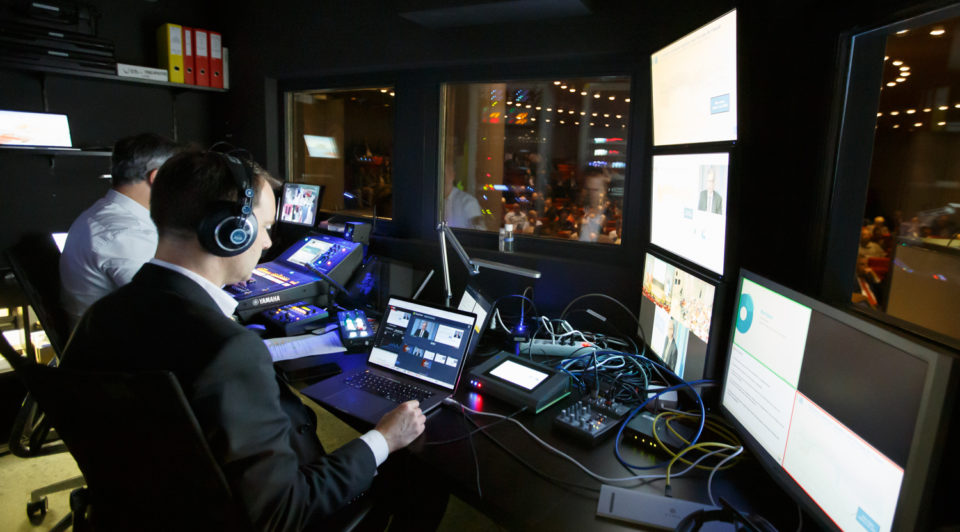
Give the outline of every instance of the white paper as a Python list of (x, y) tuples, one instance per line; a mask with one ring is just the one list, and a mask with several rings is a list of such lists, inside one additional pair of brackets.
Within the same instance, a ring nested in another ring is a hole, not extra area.
[(309, 334), (264, 340), (265, 344), (270, 352), (273, 362), (300, 358), (308, 356), (342, 352), (346, 351), (340, 340), (337, 330), (320, 335)]

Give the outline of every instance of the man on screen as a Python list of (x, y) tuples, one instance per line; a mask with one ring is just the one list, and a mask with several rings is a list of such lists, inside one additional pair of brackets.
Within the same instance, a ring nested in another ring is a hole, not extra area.
[(713, 168), (709, 167), (706, 172), (705, 183), (705, 189), (700, 192), (698, 210), (702, 211), (711, 212), (715, 214), (722, 214), (722, 199), (719, 193), (715, 192), (715, 172)]
[(428, 328), (428, 324), (425, 320), (420, 322), (420, 327), (414, 332), (414, 336), (420, 338), (429, 338), (430, 334)]
[(676, 368), (678, 357), (678, 348), (676, 342), (675, 328), (676, 328), (674, 319), (671, 318), (668, 323), (667, 328), (667, 332), (664, 347), (661, 352), (661, 356), (666, 366), (673, 370)]

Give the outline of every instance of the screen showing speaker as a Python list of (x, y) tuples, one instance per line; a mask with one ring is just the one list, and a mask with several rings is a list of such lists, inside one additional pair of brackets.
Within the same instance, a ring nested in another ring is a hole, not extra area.
[(736, 11), (731, 11), (651, 55), (652, 102), (655, 146), (737, 140), (737, 80)]
[(923, 492), (929, 489), (927, 474), (938, 447), (938, 432), (946, 412), (948, 380), (954, 362), (948, 357), (855, 316), (838, 310), (744, 270), (741, 276), (721, 403), (725, 415), (733, 421), (764, 466), (827, 527), (848, 530), (914, 530)]
[(284, 183), (281, 203), (278, 213), (279, 221), (298, 225), (313, 226), (316, 220), (317, 212), (323, 189), (320, 185), (314, 185), (298, 183)]
[(641, 304), (639, 318), (640, 333), (664, 364), (685, 380), (695, 380), (704, 377), (712, 321), (716, 287), (678, 266), (647, 253), (644, 266)]
[(729, 157), (729, 153), (704, 153), (700, 154), (658, 155), (653, 156), (653, 191), (651, 207), (651, 243), (722, 275), (723, 271), (726, 227)]

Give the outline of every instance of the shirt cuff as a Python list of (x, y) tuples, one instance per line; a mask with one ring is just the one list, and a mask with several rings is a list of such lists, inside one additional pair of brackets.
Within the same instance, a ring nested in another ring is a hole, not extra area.
[(360, 439), (365, 442), (374, 454), (377, 468), (388, 458), (389, 452), (389, 446), (384, 436), (378, 430), (372, 430), (360, 436)]

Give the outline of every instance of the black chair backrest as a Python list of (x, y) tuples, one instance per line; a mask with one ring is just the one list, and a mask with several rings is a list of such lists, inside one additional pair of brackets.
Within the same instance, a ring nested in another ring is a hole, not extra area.
[(189, 405), (176, 379), (170, 372), (156, 371), (132, 373), (80, 371), (27, 363), (0, 336), (0, 349), (49, 417), (80, 467), (88, 486), (92, 523), (95, 530), (181, 530), (185, 529), (246, 530), (251, 528), (244, 513), (234, 498), (222, 472), (212, 455)]
[(29, 234), (22, 237), (16, 245), (6, 250), (6, 257), (26, 297), (37, 316), (50, 341), (52, 346), (58, 357), (62, 352), (70, 333), (69, 322), (61, 304), (60, 297), (61, 286), (59, 268), (60, 252), (50, 234)]

